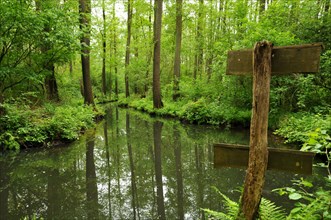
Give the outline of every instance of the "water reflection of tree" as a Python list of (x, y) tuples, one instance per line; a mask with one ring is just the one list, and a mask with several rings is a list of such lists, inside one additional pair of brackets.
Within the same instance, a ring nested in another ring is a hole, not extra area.
[(10, 179), (8, 170), (9, 168), (7, 164), (9, 164), (4, 160), (0, 160), (0, 214), (0, 220), (4, 220), (8, 219), (9, 215), (8, 206), (9, 188), (9, 183)]
[(184, 194), (183, 185), (182, 167), (181, 154), (181, 145), (180, 134), (178, 129), (177, 126), (173, 126), (173, 133), (174, 145), (173, 143), (174, 149), (175, 160), (176, 166), (176, 172), (177, 192), (177, 216), (179, 220), (185, 219), (184, 218), (184, 198), (183, 192)]
[(162, 171), (162, 162), (161, 157), (162, 159), (161, 152), (161, 139), (162, 127), (163, 123), (159, 121), (155, 121), (153, 125), (154, 144), (155, 164), (155, 176), (157, 192), (156, 196), (157, 200), (157, 205), (158, 219), (166, 219), (165, 216), (164, 197), (163, 192)]
[(61, 206), (62, 204), (58, 201), (61, 201), (62, 196), (61, 193), (62, 191), (61, 186), (62, 184), (57, 181), (60, 177), (59, 167), (54, 167), (49, 170), (47, 180), (47, 218), (49, 219), (53, 219), (58, 218), (61, 213)]
[(113, 119), (112, 114), (112, 110), (110, 109), (108, 109), (106, 113), (106, 116), (103, 129), (104, 133), (104, 138), (106, 154), (106, 158), (107, 164), (106, 163), (107, 172), (106, 170), (107, 174), (108, 180), (107, 178), (108, 194), (108, 214), (109, 219), (112, 219), (112, 213), (111, 196), (112, 198), (111, 191), (111, 173), (110, 154), (109, 144), (108, 133), (108, 128), (109, 120), (112, 121)]
[(138, 213), (138, 217), (140, 220), (139, 213), (139, 207), (137, 207), (138, 196), (137, 191), (136, 180), (135, 167), (133, 157), (131, 141), (131, 137), (130, 118), (128, 111), (126, 114), (126, 124), (127, 140), (127, 144), (129, 159), (130, 168), (131, 178), (131, 188), (132, 202), (133, 215), (133, 219), (136, 219), (137, 217), (137, 211)]
[(93, 130), (93, 135), (89, 138), (86, 141), (86, 207), (87, 215), (88, 219), (98, 219), (99, 213), (98, 206), (98, 195), (97, 182), (94, 155), (95, 136)]

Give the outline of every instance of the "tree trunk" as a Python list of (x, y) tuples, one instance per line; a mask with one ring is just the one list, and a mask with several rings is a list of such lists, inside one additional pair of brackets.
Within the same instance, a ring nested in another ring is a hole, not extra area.
[(204, 0), (199, 0), (199, 5), (197, 21), (197, 30), (196, 35), (197, 47), (195, 57), (194, 76), (193, 76), (196, 80), (198, 73), (201, 77), (203, 58), (203, 38), (202, 33), (203, 27), (202, 23), (204, 18), (203, 17), (204, 12), (203, 11), (204, 4)]
[(102, 6), (103, 24), (102, 42), (103, 47), (102, 62), (102, 91), (103, 95), (106, 95), (107, 91), (106, 86), (106, 24), (105, 7), (105, 0), (102, 1)]
[(45, 86), (47, 98), (49, 100), (56, 101), (60, 101), (58, 91), (57, 83), (55, 75), (55, 68), (53, 63), (50, 64), (46, 66), (46, 70), (50, 71), (49, 72), (45, 79), (44, 84), (45, 82)]
[(181, 53), (182, 33), (182, 0), (176, 0), (176, 46), (175, 50), (174, 69), (174, 79), (173, 96), (173, 100), (176, 101), (179, 97), (179, 84), (180, 80), (181, 62)]
[(161, 36), (162, 14), (162, 8), (163, 0), (155, 0), (154, 5), (154, 47), (153, 68), (153, 104), (154, 108), (162, 108), (163, 104), (161, 99), (161, 95), (160, 74), (160, 66), (161, 44)]
[(272, 44), (264, 41), (256, 43), (253, 56), (253, 91), (252, 114), (250, 130), (250, 142), (249, 159), (243, 194), (241, 201), (241, 212), (247, 220), (256, 219), (258, 214), (258, 210), (261, 198), (263, 185), (265, 180), (265, 172), (267, 167), (268, 157), (268, 151), (267, 147), (268, 143), (267, 137), (268, 125), (269, 100), (271, 71), (271, 62)]
[[(113, 63), (114, 67), (115, 83), (115, 99), (118, 99), (118, 76), (117, 59), (117, 43), (116, 26), (116, 10), (115, 12), (116, 5), (116, 1), (115, 3), (114, 1), (112, 10), (113, 28)], [(112, 81), (111, 84), (112, 85)], [(112, 88), (112, 86), (110, 87)]]
[(208, 26), (208, 32), (206, 57), (206, 70), (208, 81), (210, 80), (212, 75), (213, 69), (212, 67), (213, 63), (214, 55), (213, 51), (214, 43), (216, 38), (217, 32), (217, 26), (219, 26), (218, 21), (218, 19), (214, 19), (218, 16), (215, 17), (214, 13), (215, 9), (213, 9), (217, 7), (217, 1), (213, 2), (213, 0), (210, 0), (209, 10), (208, 15), (209, 13)]
[(80, 20), (79, 18), (80, 25), (80, 29), (83, 33), (80, 40), (81, 46), (81, 50), (82, 72), (83, 78), (84, 96), (84, 103), (90, 105), (94, 105), (94, 100), (93, 96), (91, 80), (90, 75), (90, 42), (91, 24), (90, 20), (91, 14), (91, 0), (79, 0), (79, 8)]
[[(135, 80), (134, 81), (134, 94), (138, 94), (139, 92), (138, 84), (137, 79), (140, 76), (136, 77), (138, 76), (134, 76)], [(139, 48), (137, 47), (137, 43), (134, 48), (134, 56), (136, 60), (139, 60)], [(138, 42), (138, 37), (135, 35), (133, 35), (133, 38), (134, 42)], [(138, 32), (137, 28), (135, 31), (136, 32)]]
[[(148, 92), (149, 86), (149, 79), (150, 65), (152, 58), (153, 52), (151, 49), (149, 53), (147, 56), (147, 69), (145, 74), (145, 78), (144, 93), (145, 97)], [(149, 39), (152, 39), (151, 32), (152, 34), (152, 12), (150, 11), (148, 16), (149, 22), (148, 29), (149, 27)], [(149, 0), (150, 5), (152, 5), (152, 0)]]
[(259, 0), (259, 9), (260, 15), (265, 11), (266, 1), (267, 0)]
[[(47, 71), (44, 82), (45, 86), (44, 87), (46, 91), (46, 98), (49, 100), (55, 101), (59, 101), (59, 97), (57, 84), (55, 74), (55, 67), (51, 57), (50, 59), (46, 59), (45, 63), (43, 63), (43, 68)], [(52, 49), (52, 45), (51, 44), (47, 42), (47, 37), (46, 37), (42, 39), (41, 53), (46, 55)], [(42, 12), (43, 10), (43, 5), (41, 0), (35, 0), (36, 7), (36, 11), (38, 12)], [(48, 36), (51, 29), (50, 28), (49, 24), (45, 24), (45, 25), (42, 31), (46, 33), (46, 36)]]
[(130, 62), (130, 54), (131, 36), (132, 16), (131, 0), (128, 0), (127, 11), (128, 9), (127, 24), (127, 38), (126, 47), (125, 64), (125, 91), (126, 97), (129, 97), (130, 95), (129, 88), (129, 84), (128, 69)]

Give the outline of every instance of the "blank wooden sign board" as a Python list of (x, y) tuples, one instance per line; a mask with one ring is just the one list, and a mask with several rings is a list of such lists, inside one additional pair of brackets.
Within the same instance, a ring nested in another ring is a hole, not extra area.
[[(269, 154), (267, 168), (269, 170), (274, 170), (294, 172), (294, 173), (312, 175), (312, 164), (315, 153), (309, 152), (304, 152), (295, 150), (275, 148), (268, 148)], [(229, 167), (246, 168), (248, 164), (249, 147), (244, 145), (236, 145), (220, 143), (214, 145), (214, 167), (216, 168)]]
[[(271, 67), (272, 65), (271, 73), (274, 75), (286, 74), (291, 73), (311, 73), (318, 72), (319, 68), (320, 60), (320, 55), (323, 47), (321, 43), (315, 43), (313, 44), (299, 45), (291, 46), (277, 47), (273, 47), (272, 52)], [(252, 59), (253, 61), (253, 53), (252, 49), (248, 50), (228, 51), (227, 67), (226, 74), (229, 75), (247, 75), (252, 74), (253, 70)]]
[[(271, 75), (278, 75), (294, 73), (310, 73), (319, 72), (320, 56), (322, 49), (322, 44), (320, 43), (280, 47), (273, 47), (272, 43), (265, 41), (256, 43), (253, 50), (228, 51), (227, 69), (226, 73), (229, 75), (253, 75), (253, 90), (252, 113), (250, 129), (250, 140), (248, 166), (245, 181), (243, 194), (241, 198), (241, 211), (246, 219), (254, 219), (257, 215), (259, 205), (261, 197), (268, 161), (268, 153), (269, 155), (267, 144), (269, 101)], [(217, 161), (218, 157), (213, 159)], [(311, 158), (311, 154), (308, 156)]]

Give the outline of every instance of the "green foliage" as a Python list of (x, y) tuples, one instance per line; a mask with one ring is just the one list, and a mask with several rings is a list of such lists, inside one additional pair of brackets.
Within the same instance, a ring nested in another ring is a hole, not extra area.
[[(296, 201), (295, 206), (287, 217), (288, 220), (295, 219), (310, 219), (314, 220), (323, 219), (331, 219), (331, 190), (325, 190), (321, 188), (314, 193), (310, 193), (305, 189), (313, 187), (313, 184), (301, 178), (300, 180), (293, 180), (293, 187), (286, 187), (273, 190), (282, 195), (287, 195), (290, 200)], [(327, 184), (330, 188), (330, 180), (329, 178)]]
[(275, 131), (275, 134), (281, 135), (287, 139), (285, 143), (292, 143), (297, 142), (302, 143), (306, 142), (309, 133), (318, 129), (325, 131), (330, 134), (331, 130), (331, 115), (324, 116), (320, 114), (298, 113), (294, 114), (291, 114), (282, 118), (280, 124), (280, 128)]
[(143, 98), (131, 96), (130, 98), (124, 99), (120, 99), (119, 104), (123, 106), (127, 106), (152, 114), (161, 116), (174, 117), (178, 118), (182, 120), (187, 121), (191, 123), (201, 124), (224, 125), (239, 124), (243, 125), (248, 126), (250, 120), (251, 114), (250, 110), (235, 108), (235, 107), (223, 105), (217, 100), (213, 102), (209, 101), (205, 98), (201, 98), (196, 101), (180, 100), (175, 102), (171, 100), (165, 100), (165, 104), (163, 108), (159, 109), (153, 109), (153, 103), (151, 98)]
[[(281, 195), (287, 195), (290, 200), (297, 201), (294, 208), (290, 212), (287, 216), (282, 208), (277, 206), (272, 202), (264, 198), (262, 198), (259, 211), (259, 219), (275, 219), (280, 220), (284, 219), (289, 220), (295, 219), (298, 220), (313, 219), (311, 220), (326, 219), (331, 219), (331, 191), (320, 188), (315, 193), (311, 193), (306, 190), (308, 188), (312, 188), (313, 184), (308, 181), (302, 178), (299, 180), (293, 180), (293, 185), (290, 187), (286, 187), (273, 190), (275, 192), (277, 192)], [(207, 209), (203, 209), (208, 217), (211, 217), (217, 219), (237, 219), (237, 216), (239, 208), (239, 204), (231, 200), (226, 196), (220, 192), (216, 189), (217, 193), (220, 194), (224, 202), (226, 212), (220, 212)], [(331, 186), (330, 178), (327, 181), (327, 188)]]
[(315, 131), (308, 133), (308, 138), (301, 149), (303, 151), (311, 151), (317, 153), (326, 153), (326, 155), (331, 148), (331, 140), (330, 136), (327, 132), (326, 130), (322, 130), (319, 128), (318, 127)]
[(70, 7), (73, 6), (68, 3), (58, 3), (60, 1), (48, 0), (46, 1), (39, 1), (41, 8), (36, 8), (34, 1), (1, 1), (0, 4), (0, 52), (0, 97), (16, 97), (25, 92), (35, 92), (39, 93), (39, 97), (43, 99), (43, 86), (45, 77), (51, 74), (47, 66), (55, 64), (60, 65), (64, 64), (70, 60), (73, 53), (79, 49), (79, 45), (77, 39), (76, 23), (78, 22), (78, 15), (71, 12)]
[(53, 139), (59, 139), (74, 140), (78, 138), (80, 132), (92, 126), (93, 122), (94, 113), (92, 107), (84, 106), (79, 106), (75, 107), (69, 106), (59, 106), (55, 111), (53, 116), (49, 122), (48, 128), (47, 130)]
[(331, 139), (330, 134), (328, 134), (326, 130), (322, 130), (318, 128), (314, 131), (309, 133), (308, 136), (309, 137), (306, 141), (301, 149), (303, 151), (309, 151), (325, 155), (327, 159), (327, 163), (326, 168), (328, 169), (329, 175), (329, 179), (331, 179), (330, 162), (331, 164)]
[(92, 107), (80, 106), (56, 106), (48, 103), (45, 108), (32, 109), (28, 106), (20, 103), (5, 103), (0, 106), (4, 108), (5, 112), (0, 118), (0, 127), (4, 132), (0, 136), (0, 144), (3, 149), (18, 149), (22, 146), (29, 147), (29, 146), (44, 145), (55, 140), (66, 140), (71, 141), (77, 139), (81, 131), (93, 125), (94, 113)]

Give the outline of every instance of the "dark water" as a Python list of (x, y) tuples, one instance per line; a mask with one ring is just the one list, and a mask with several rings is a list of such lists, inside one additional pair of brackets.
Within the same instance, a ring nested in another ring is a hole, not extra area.
[[(108, 111), (106, 120), (102, 122), (76, 142), (68, 146), (53, 149), (33, 150), (26, 151), (14, 156), (6, 154), (0, 156), (0, 219), (30, 219), (34, 217), (48, 219), (204, 219), (201, 208), (220, 210), (224, 209), (221, 197), (212, 189), (213, 185), (232, 199), (238, 200), (240, 193), (236, 191), (242, 187), (245, 173), (243, 169), (231, 168), (213, 169), (213, 143), (227, 143), (248, 144), (249, 138), (249, 131), (222, 130), (216, 127), (183, 125), (173, 120), (158, 120), (134, 111), (113, 108)], [(317, 186), (322, 183), (323, 170), (314, 168), (314, 176), (306, 176), (276, 171), (268, 171), (263, 193), (265, 197), (274, 201), (278, 204), (290, 208), (293, 202), (289, 201), (284, 197), (280, 197), (271, 191), (272, 189), (291, 185), (291, 180), (303, 177), (311, 181)]]

